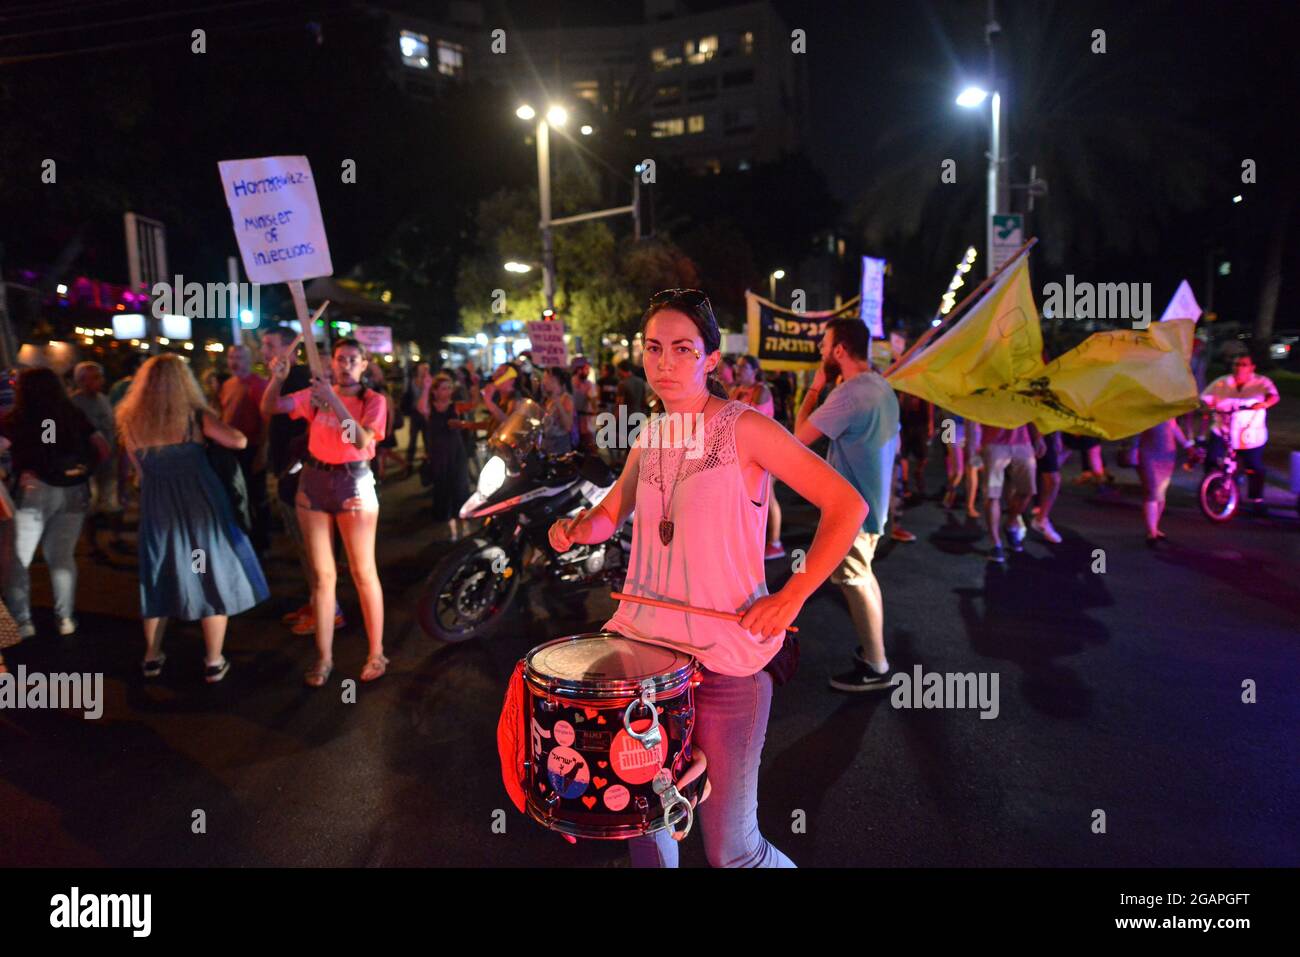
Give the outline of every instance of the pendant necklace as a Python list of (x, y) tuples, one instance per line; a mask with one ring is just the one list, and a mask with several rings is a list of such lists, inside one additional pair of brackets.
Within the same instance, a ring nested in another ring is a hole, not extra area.
[[(668, 546), (674, 537), (675, 523), (668, 518), (677, 487), (680, 482), (686, 459), (686, 453), (683, 440), (683, 453), (672, 488), (672, 492), (668, 494), (666, 502), (664, 496), (665, 488), (661, 485), (661, 517), (658, 528), (660, 539), (664, 546)], [(661, 481), (666, 482), (666, 474), (663, 469), (663, 455), (664, 443), (661, 429), (659, 438), (660, 442), (658, 451), (660, 468)], [(708, 406), (707, 395), (704, 408)], [(665, 426), (668, 418), (665, 417)]]

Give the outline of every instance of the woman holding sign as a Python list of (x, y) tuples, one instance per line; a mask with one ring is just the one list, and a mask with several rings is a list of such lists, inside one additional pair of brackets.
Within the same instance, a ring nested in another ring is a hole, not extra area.
[(284, 414), (309, 421), (308, 454), (299, 484), (296, 503), (298, 517), (316, 579), (312, 600), (316, 615), (317, 664), (304, 675), (308, 687), (323, 687), (333, 669), (332, 646), (337, 571), (332, 548), (333, 531), (336, 524), (343, 540), (362, 609), (369, 643), (369, 655), (359, 678), (366, 682), (384, 675), (389, 660), (383, 654), (383, 596), (374, 556), (378, 509), (375, 479), (368, 465), (385, 433), (387, 421), (386, 397), (363, 386), (361, 380), (367, 361), (364, 348), (354, 338), (337, 339), (332, 352), (333, 386), (322, 377), (314, 377), (310, 388), (282, 397), (281, 388), (290, 366), (283, 356), (271, 360), (271, 378), (262, 399), (263, 415)]

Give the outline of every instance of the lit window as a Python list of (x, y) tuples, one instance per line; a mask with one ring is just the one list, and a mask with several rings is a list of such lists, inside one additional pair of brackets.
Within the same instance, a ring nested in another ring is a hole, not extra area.
[(662, 70), (671, 68), (680, 65), (682, 61), (678, 48), (656, 47), (651, 50), (651, 58), (653, 69)]
[(691, 115), (687, 121), (687, 131), (690, 133), (699, 133), (704, 131), (705, 127), (705, 117), (702, 115)]
[(685, 124), (683, 118), (672, 118), (674, 119), (654, 120), (652, 126), (651, 138), (662, 138), (682, 135), (685, 130)]
[(399, 47), (404, 65), (418, 69), (427, 69), (429, 65), (429, 48), (428, 43), (429, 39), (426, 35), (404, 30), (399, 33)]
[(702, 64), (712, 59), (717, 53), (719, 45), (717, 35), (709, 35), (696, 40), (688, 40), (685, 45), (687, 63), (695, 65)]
[(437, 42), (438, 64), (438, 72), (443, 75), (451, 77), (459, 77), (463, 75), (464, 63), (464, 51), (462, 46), (448, 41), (440, 40)]
[(745, 55), (752, 55), (754, 46), (754, 33), (751, 31), (745, 31), (741, 37), (741, 52)]

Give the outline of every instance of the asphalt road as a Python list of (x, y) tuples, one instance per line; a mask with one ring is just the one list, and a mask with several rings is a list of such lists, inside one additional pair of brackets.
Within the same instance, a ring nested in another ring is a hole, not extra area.
[[(986, 562), (980, 529), (928, 502), (906, 512), (918, 543), (884, 546), (876, 564), (886, 601), (887, 649), (896, 669), (997, 674), (1000, 711), (989, 721), (976, 710), (903, 710), (886, 694), (847, 697), (826, 688), (826, 676), (845, 667), (855, 639), (838, 591), (823, 587), (802, 612), (803, 660), (795, 681), (777, 692), (762, 766), (759, 815), (766, 835), (802, 866), (1235, 866), (1300, 864), (1300, 775), (1295, 732), (1300, 723), (1300, 522), (1293, 511), (1212, 527), (1198, 512), (1181, 473), (1164, 523), (1173, 544), (1159, 553), (1145, 548), (1133, 472), (1116, 496), (1068, 486), (1057, 508), (1059, 547), (1035, 539), (1003, 569)], [(296, 563), (282, 550), (267, 563), (274, 599), (231, 623), (227, 652), (234, 665), (225, 683), (204, 685), (197, 625), (172, 626), (166, 675), (154, 685), (139, 678), (138, 588), (132, 559), (82, 568), (79, 636), (54, 637), (45, 568), (33, 569), (41, 635), (8, 652), (9, 666), (44, 672), (103, 671), (106, 712), (97, 722), (69, 712), (0, 710), (0, 865), (136, 866), (625, 866), (618, 843), (565, 843), (510, 808), (497, 771), (495, 726), (506, 676), (531, 646), (599, 624), (613, 606), (604, 592), (588, 591), (584, 606), (530, 588), (502, 636), (449, 647), (422, 635), (410, 616), (422, 579), (447, 544), (425, 518), (414, 480), (383, 490), (381, 571), (387, 595), (389, 674), (344, 704), (339, 681), (357, 675), (366, 655), (363, 633), (354, 623), (338, 636), (335, 673), (325, 691), (303, 689), (300, 674), (314, 657), (309, 639), (292, 637), (277, 619), (302, 599)], [(787, 492), (786, 547), (808, 546), (815, 514)], [(698, 835), (683, 848), (683, 864), (705, 863)], [(349, 581), (340, 591), (351, 621), (360, 622)], [(784, 560), (768, 564), (772, 588), (789, 572)], [(1255, 682), (1257, 703), (1242, 703), (1246, 680)], [(495, 810), (505, 809), (505, 834), (493, 832)], [(194, 834), (195, 811), (203, 811), (206, 833)]]

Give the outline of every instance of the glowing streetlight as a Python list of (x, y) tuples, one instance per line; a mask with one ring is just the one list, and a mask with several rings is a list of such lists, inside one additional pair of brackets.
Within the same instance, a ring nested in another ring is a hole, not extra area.
[(530, 105), (524, 104), (519, 107), (516, 111), (516, 116), (521, 119), (527, 121), (532, 120), (536, 115), (535, 111)]
[(548, 109), (547, 116), (547, 120), (550, 125), (557, 128), (562, 127), (567, 123), (568, 115), (567, 111), (562, 107), (558, 105), (553, 105)]
[(590, 124), (585, 124), (580, 127), (580, 133), (585, 136), (590, 136), (593, 132), (593, 128)]
[(968, 86), (960, 93), (956, 99), (956, 104), (964, 108), (975, 108), (982, 104), (989, 95), (987, 91), (982, 88), (975, 86)]

